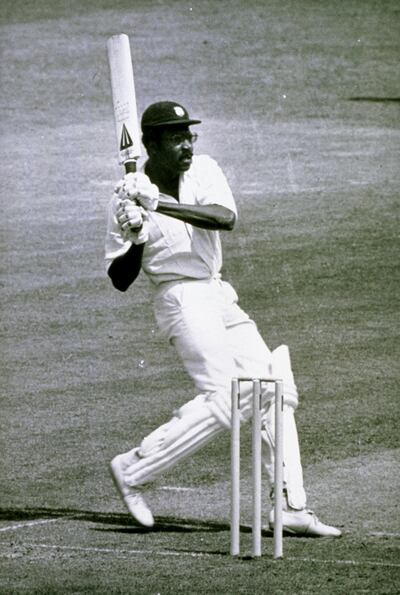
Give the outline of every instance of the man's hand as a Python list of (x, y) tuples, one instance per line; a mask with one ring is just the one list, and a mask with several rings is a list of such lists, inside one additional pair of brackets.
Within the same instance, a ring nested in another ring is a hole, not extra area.
[(135, 204), (129, 199), (126, 198), (122, 200), (120, 198), (117, 203), (116, 216), (124, 240), (129, 240), (136, 244), (140, 244), (146, 242), (148, 238), (147, 219), (147, 213), (142, 207)]
[(140, 204), (145, 210), (154, 211), (157, 209), (159, 197), (159, 191), (157, 186), (151, 182), (148, 176), (140, 172), (127, 174), (116, 187), (115, 191), (121, 199), (127, 198)]
[(127, 199), (122, 199), (124, 200), (119, 200), (117, 204), (116, 217), (122, 231), (124, 232), (129, 230), (134, 231), (138, 231), (142, 227), (143, 223), (143, 211), (142, 207), (134, 204), (131, 200)]

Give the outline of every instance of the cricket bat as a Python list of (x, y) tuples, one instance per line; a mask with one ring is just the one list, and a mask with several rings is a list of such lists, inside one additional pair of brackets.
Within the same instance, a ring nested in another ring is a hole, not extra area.
[(107, 42), (107, 49), (110, 73), (115, 126), (119, 163), (125, 166), (126, 173), (136, 172), (136, 161), (142, 154), (136, 102), (136, 98), (132, 62), (129, 39), (126, 34), (117, 34), (109, 38)]

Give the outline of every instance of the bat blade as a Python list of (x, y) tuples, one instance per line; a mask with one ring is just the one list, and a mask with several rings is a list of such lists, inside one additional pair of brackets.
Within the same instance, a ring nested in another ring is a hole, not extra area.
[(118, 34), (109, 38), (107, 42), (107, 50), (109, 63), (113, 106), (118, 155), (120, 164), (125, 166), (126, 171), (136, 171), (136, 161), (142, 154), (139, 129), (132, 62), (129, 40), (127, 34)]

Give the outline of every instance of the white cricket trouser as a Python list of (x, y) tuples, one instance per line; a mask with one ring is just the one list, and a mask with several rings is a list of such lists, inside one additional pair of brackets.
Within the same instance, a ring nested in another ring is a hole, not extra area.
[[(177, 282), (163, 285), (158, 291), (155, 300), (155, 315), (161, 331), (175, 347), (187, 371), (193, 380), (198, 394), (174, 413), (170, 420), (149, 434), (138, 447), (125, 454), (125, 479), (130, 486), (137, 486), (150, 481), (182, 459), (196, 451), (223, 430), (230, 427), (231, 413), (231, 378), (239, 376), (250, 377), (264, 377), (279, 372), (284, 381), (285, 406), (284, 411), (284, 479), (290, 507), (301, 509), (306, 505), (297, 433), (293, 413), (297, 403), (297, 391), (294, 383), (287, 347), (282, 346), (272, 354), (261, 337), (255, 324), (237, 304), (237, 295), (231, 285), (218, 279)], [(269, 401), (263, 411), (263, 465), (271, 484), (273, 483), (274, 438), (273, 423), (273, 404)], [(243, 386), (241, 405), (242, 417), (247, 420), (251, 415), (252, 384)], [(273, 391), (273, 386), (269, 384), (269, 390)], [(265, 393), (266, 399), (272, 395)]]

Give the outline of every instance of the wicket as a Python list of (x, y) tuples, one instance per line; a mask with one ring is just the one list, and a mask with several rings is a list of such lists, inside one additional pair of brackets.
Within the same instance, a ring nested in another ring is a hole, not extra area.
[(283, 496), (283, 383), (281, 379), (267, 378), (233, 378), (231, 386), (232, 390), (231, 467), (231, 555), (236, 556), (240, 554), (240, 416), (240, 382), (252, 382), (253, 387), (252, 402), (252, 538), (252, 557), (258, 557), (262, 555), (261, 538), (262, 525), (261, 520), (262, 503), (261, 498), (261, 404), (262, 384), (267, 383), (275, 383), (275, 441), (274, 482), (274, 559), (281, 558), (283, 554), (283, 533), (282, 518)]

